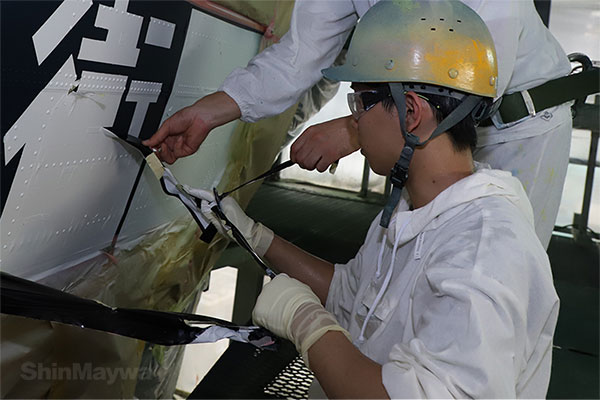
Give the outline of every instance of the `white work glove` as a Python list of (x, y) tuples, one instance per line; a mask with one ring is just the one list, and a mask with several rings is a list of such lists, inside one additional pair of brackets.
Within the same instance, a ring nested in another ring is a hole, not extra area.
[(351, 340), (350, 334), (338, 324), (334, 316), (323, 307), (319, 299), (309, 287), (303, 283), (284, 274), (279, 274), (270, 282), (264, 286), (258, 298), (252, 315), (254, 323), (264, 327), (281, 337), (288, 339), (294, 343), (297, 350), (302, 356), (306, 365), (309, 366), (308, 353), (309, 348), (323, 336), (327, 331), (339, 331), (343, 333)]
[[(229, 196), (221, 200), (221, 209), (227, 217), (242, 233), (246, 240), (259, 256), (263, 257), (270, 245), (273, 239), (274, 235), (270, 229), (248, 217), (235, 200)], [(217, 229), (223, 236), (233, 239), (232, 232), (218, 216), (213, 213), (211, 209), (215, 205), (213, 193), (205, 190), (191, 188), (186, 185), (184, 188), (189, 194), (202, 199), (201, 206), (201, 212)]]

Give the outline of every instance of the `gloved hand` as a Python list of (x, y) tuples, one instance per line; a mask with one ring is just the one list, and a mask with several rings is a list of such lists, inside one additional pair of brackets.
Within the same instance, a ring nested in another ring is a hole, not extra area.
[(255, 324), (262, 326), (279, 336), (290, 340), (295, 344), (298, 351), (302, 356), (307, 366), (309, 366), (308, 353), (309, 348), (323, 336), (327, 331), (339, 331), (343, 333), (351, 340), (349, 333), (337, 323), (335, 317), (324, 308), (319, 299), (309, 286), (284, 274), (279, 274), (270, 282), (264, 286), (260, 295), (257, 300), (252, 316)]
[[(248, 217), (235, 200), (229, 196), (221, 200), (221, 206), (222, 210), (227, 217), (240, 231), (250, 245), (261, 258), (268, 249), (273, 239), (274, 235), (270, 229)], [(191, 188), (186, 185), (184, 188), (189, 194), (202, 199), (201, 206), (201, 212), (217, 229), (223, 235), (233, 239), (231, 231), (219, 217), (213, 213), (211, 209), (215, 205), (213, 193), (205, 190)]]

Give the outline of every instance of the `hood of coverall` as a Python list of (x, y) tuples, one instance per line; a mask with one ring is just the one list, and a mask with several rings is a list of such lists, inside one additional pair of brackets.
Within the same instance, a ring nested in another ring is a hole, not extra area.
[[(397, 233), (401, 231), (398, 246), (410, 241), (422, 232), (436, 229), (460, 212), (463, 208), (476, 199), (493, 196), (501, 196), (505, 198), (521, 211), (524, 217), (533, 226), (534, 221), (532, 208), (520, 181), (512, 176), (509, 172), (491, 169), (485, 164), (476, 163), (476, 171), (471, 175), (460, 180), (444, 190), (433, 200), (423, 207), (410, 211), (409, 206), (409, 200), (406, 189), (393, 215), (387, 234), (387, 239), (391, 244), (395, 244)], [(401, 229), (405, 223), (405, 228)]]

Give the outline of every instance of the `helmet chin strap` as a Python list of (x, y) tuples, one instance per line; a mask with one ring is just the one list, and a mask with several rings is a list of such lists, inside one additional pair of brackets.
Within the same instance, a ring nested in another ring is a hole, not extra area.
[(388, 83), (391, 93), (398, 112), (399, 120), (402, 134), (405, 140), (405, 145), (402, 151), (399, 159), (395, 164), (391, 171), (390, 179), (393, 186), (392, 191), (384, 208), (380, 221), (380, 226), (388, 228), (392, 214), (400, 199), (402, 190), (409, 176), (409, 166), (416, 146), (423, 146), (428, 142), (450, 129), (470, 114), (482, 101), (481, 97), (473, 95), (467, 95), (463, 100), (460, 105), (453, 110), (445, 119), (440, 122), (428, 139), (423, 142), (419, 142), (419, 137), (406, 131), (406, 101), (404, 83)]

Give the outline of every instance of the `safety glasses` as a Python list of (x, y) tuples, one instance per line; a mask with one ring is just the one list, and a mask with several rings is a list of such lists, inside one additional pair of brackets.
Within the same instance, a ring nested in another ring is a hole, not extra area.
[[(375, 89), (358, 91), (346, 94), (350, 110), (355, 120), (358, 120), (362, 115), (368, 111), (378, 103), (391, 96), (389, 89), (385, 88), (376, 90)], [(427, 97), (416, 92), (417, 96), (427, 101), (434, 108), (438, 109), (441, 107), (434, 103)], [(404, 92), (405, 95), (408, 92)]]
[(389, 89), (374, 90), (365, 90), (348, 93), (347, 97), (349, 108), (356, 121), (365, 113), (368, 111), (378, 103), (391, 96)]

